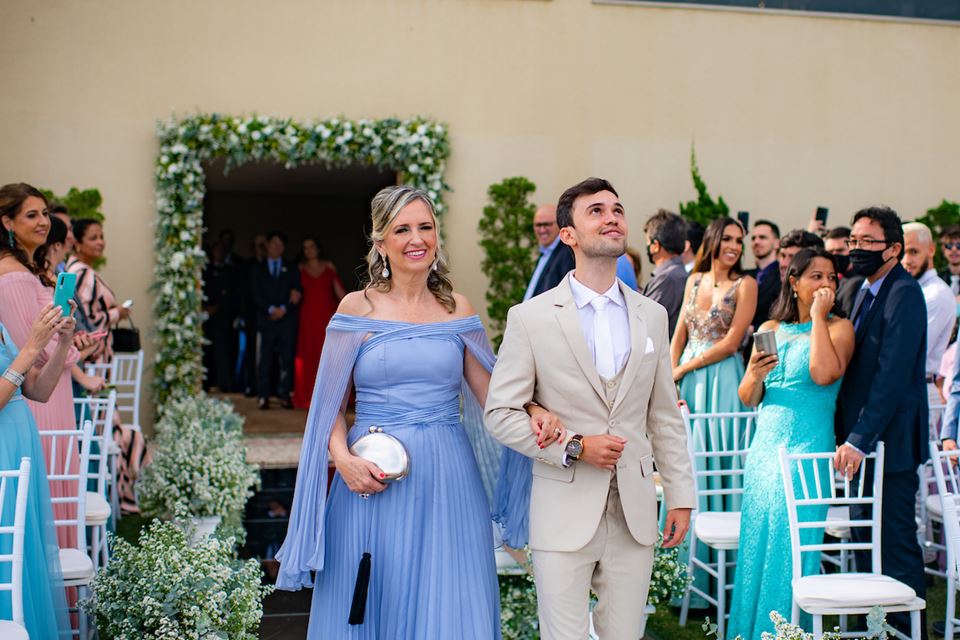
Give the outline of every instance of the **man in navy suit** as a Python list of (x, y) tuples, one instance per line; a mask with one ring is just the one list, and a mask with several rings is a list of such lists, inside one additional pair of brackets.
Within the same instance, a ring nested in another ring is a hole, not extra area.
[(529, 283), (523, 299), (525, 301), (557, 286), (560, 282), (574, 267), (574, 255), (568, 246), (560, 242), (559, 235), (559, 227), (557, 223), (557, 211), (555, 205), (543, 205), (536, 210), (534, 218), (534, 230), (539, 246), (539, 255), (535, 270)]
[(257, 379), (256, 383), (259, 409), (268, 409), (271, 386), (271, 374), (274, 360), (277, 360), (279, 376), (277, 392), (284, 408), (292, 408), (293, 361), (296, 346), (297, 326), (297, 307), (302, 295), (299, 270), (293, 263), (284, 259), (285, 241), (283, 234), (275, 231), (267, 235), (267, 259), (252, 267), (250, 285), (257, 316)]
[[(855, 213), (849, 243), (853, 272), (866, 277), (854, 301), (852, 317), (856, 331), (856, 348), (840, 389), (837, 405), (835, 428), (838, 446), (835, 461), (836, 468), (850, 476), (857, 473), (864, 455), (873, 451), (878, 440), (885, 443), (882, 508), (881, 549), (882, 572), (912, 587), (920, 598), (926, 597), (922, 552), (918, 543), (915, 516), (915, 503), (918, 485), (917, 467), (928, 459), (928, 405), (925, 381), (926, 333), (926, 309), (921, 286), (899, 265), (905, 249), (900, 217), (888, 207), (871, 207)], [(889, 622), (909, 633), (909, 619), (907, 614), (889, 614)], [(869, 518), (865, 507), (855, 506), (850, 508), (852, 520)], [(858, 570), (869, 570), (869, 554), (857, 552)], [(853, 539), (862, 540), (869, 536), (868, 528), (856, 527), (852, 529)], [(926, 638), (926, 623), (921, 627)]]

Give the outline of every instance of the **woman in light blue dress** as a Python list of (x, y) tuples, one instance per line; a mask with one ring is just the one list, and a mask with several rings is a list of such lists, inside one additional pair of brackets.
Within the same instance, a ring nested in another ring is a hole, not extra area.
[[(281, 563), (277, 584), (283, 590), (314, 586), (308, 637), (312, 639), (417, 640), (425, 638), (500, 639), (499, 598), (490, 503), (497, 477), (501, 449), (484, 431), (480, 400), (485, 399), (494, 358), (482, 325), (465, 298), (452, 292), (432, 202), (421, 192), (402, 186), (385, 188), (374, 198), (367, 288), (347, 295), (328, 326), (304, 440), (287, 538), (277, 556)], [(350, 453), (349, 447), (373, 425), (402, 441), (410, 456), (409, 476), (385, 485), (379, 467)], [(356, 391), (356, 422), (348, 427), (343, 412), (351, 384)], [(337, 472), (326, 496), (327, 459), (333, 460)], [(365, 553), (370, 553), (368, 580), (358, 568)]]
[[(60, 308), (48, 305), (43, 309), (32, 327), (28, 340), (19, 350), (4, 327), (0, 324), (0, 372), (9, 371), (23, 376), (22, 388), (6, 377), (0, 379), (0, 470), (18, 469), (22, 457), (30, 457), (31, 463), (26, 519), (23, 572), (24, 621), (30, 638), (54, 640), (70, 632), (64, 588), (59, 563), (59, 550), (54, 528), (54, 520), (43, 450), (34, 418), (23, 399), (25, 395), (33, 400), (42, 402), (49, 398), (61, 375), (72, 341), (74, 321), (71, 317), (63, 318)], [(7, 526), (13, 523), (16, 486), (9, 482), (0, 521)], [(61, 337), (60, 344), (42, 367), (34, 365), (47, 344), (58, 332)], [(12, 604), (9, 593), (0, 593), (0, 619), (12, 620)], [(12, 549), (12, 535), (0, 536), (0, 554), (10, 554)], [(4, 563), (0, 568), (0, 582), (10, 582), (10, 563)]]
[[(855, 342), (853, 324), (840, 317), (835, 298), (837, 275), (833, 257), (820, 248), (804, 249), (795, 256), (787, 272), (787, 280), (768, 320), (759, 329), (776, 331), (777, 355), (754, 352), (738, 393), (745, 404), (760, 407), (754, 440), (746, 461), (738, 563), (727, 637), (751, 640), (774, 630), (769, 614), (774, 610), (787, 617), (792, 609), (791, 570), (792, 562), (787, 508), (778, 451), (783, 444), (789, 453), (827, 452), (835, 449), (834, 421), (835, 405), (841, 379), (852, 354)], [(820, 553), (807, 552), (802, 558), (804, 575), (819, 573)], [(822, 538), (823, 530), (803, 529), (800, 536), (808, 545)], [(800, 513), (802, 519), (824, 519), (826, 507), (816, 507)], [(821, 469), (826, 487), (833, 480), (827, 469)]]

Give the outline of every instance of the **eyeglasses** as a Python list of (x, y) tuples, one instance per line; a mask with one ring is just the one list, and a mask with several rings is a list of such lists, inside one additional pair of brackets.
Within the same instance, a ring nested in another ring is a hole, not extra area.
[(956, 242), (945, 242), (941, 243), (942, 248), (946, 250), (956, 250), (960, 249), (960, 241)]
[(843, 241), (848, 248), (853, 249), (863, 248), (868, 250), (878, 245), (885, 245), (890, 244), (884, 240), (876, 240), (867, 238), (861, 239), (850, 238)]

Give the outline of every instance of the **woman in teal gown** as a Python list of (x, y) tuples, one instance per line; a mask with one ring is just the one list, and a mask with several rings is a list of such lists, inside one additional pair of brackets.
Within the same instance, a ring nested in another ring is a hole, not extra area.
[[(726, 218), (713, 221), (707, 228), (690, 277), (687, 283), (682, 314), (671, 343), (674, 377), (679, 383), (679, 396), (692, 414), (741, 412), (745, 410), (737, 395), (737, 388), (744, 371), (739, 350), (756, 309), (757, 285), (753, 278), (743, 276), (742, 261), (744, 230), (735, 219)], [(720, 428), (733, 429), (732, 424), (713, 421), (706, 428), (704, 444), (710, 451), (721, 442)], [(710, 496), (710, 507), (712, 511), (735, 510), (739, 507), (739, 496)], [(695, 585), (703, 591), (708, 591), (707, 574), (697, 571)], [(703, 562), (710, 561), (710, 550), (702, 544), (696, 553)], [(680, 550), (680, 561), (688, 562), (689, 544), (686, 540)], [(707, 603), (695, 597), (690, 601), (693, 608), (703, 608)]]
[[(820, 248), (800, 250), (789, 267), (787, 280), (767, 322), (759, 329), (776, 331), (777, 355), (754, 352), (738, 393), (744, 403), (751, 406), (760, 405), (754, 440), (746, 461), (739, 552), (727, 637), (753, 640), (775, 630), (768, 614), (774, 610), (788, 618), (792, 608), (791, 569), (792, 563), (787, 506), (777, 448), (784, 445), (789, 453), (809, 453), (835, 450), (834, 421), (835, 403), (843, 373), (853, 352), (855, 338), (852, 323), (839, 317), (835, 297), (837, 278), (833, 257)], [(820, 553), (810, 551), (802, 557), (803, 575), (819, 573)], [(826, 507), (814, 507), (801, 512), (801, 520), (824, 519)], [(803, 529), (800, 536), (808, 545), (823, 537), (823, 529)], [(826, 475), (824, 487), (833, 480), (826, 469), (818, 470)]]
[[(70, 337), (75, 326), (72, 317), (63, 318), (59, 307), (46, 306), (41, 312), (33, 326), (27, 342), (19, 350), (4, 327), (0, 324), (0, 373), (9, 370), (24, 376), (22, 389), (6, 378), (0, 378), (0, 470), (17, 469), (23, 456), (31, 459), (24, 549), (23, 582), (24, 621), (30, 637), (42, 640), (69, 637), (70, 628), (64, 588), (59, 565), (59, 550), (54, 528), (54, 520), (43, 451), (36, 424), (23, 396), (42, 402), (50, 396), (62, 372), (72, 341)], [(12, 525), (16, 488), (13, 483), (9, 483), (0, 522)], [(33, 366), (47, 344), (57, 332), (62, 337), (51, 358), (41, 367)], [(12, 605), (9, 594), (0, 594), (0, 619), (12, 619)], [(12, 549), (12, 536), (0, 536), (0, 554), (9, 554)], [(0, 582), (10, 582), (10, 567), (9, 563), (0, 565)]]

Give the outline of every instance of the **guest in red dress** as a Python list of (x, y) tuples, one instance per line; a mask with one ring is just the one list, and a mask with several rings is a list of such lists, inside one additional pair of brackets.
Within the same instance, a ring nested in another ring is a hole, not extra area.
[(321, 259), (321, 245), (315, 238), (308, 238), (303, 241), (300, 266), (303, 295), (299, 315), (297, 347), (295, 361), (293, 404), (295, 408), (307, 409), (310, 405), (327, 325), (345, 294), (345, 290), (332, 262)]

